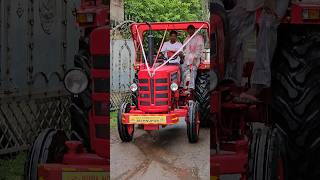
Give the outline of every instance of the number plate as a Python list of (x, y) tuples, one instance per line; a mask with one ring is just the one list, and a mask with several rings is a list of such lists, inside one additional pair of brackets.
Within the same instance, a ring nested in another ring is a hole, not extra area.
[(92, 180), (90, 179), (99, 180), (109, 180), (109, 177), (106, 172), (63, 172), (62, 175), (62, 180)]
[(165, 124), (166, 122), (166, 117), (164, 116), (129, 116), (129, 123), (138, 124)]

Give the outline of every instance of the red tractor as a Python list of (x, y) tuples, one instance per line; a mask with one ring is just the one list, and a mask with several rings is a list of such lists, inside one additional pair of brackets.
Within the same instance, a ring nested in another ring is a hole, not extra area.
[(94, 179), (105, 180), (109, 178), (109, 121), (108, 123), (109, 115), (109, 49), (110, 28), (108, 26), (108, 21), (109, 7), (102, 4), (102, 1), (83, 1), (80, 10), (77, 11), (77, 21), (79, 25), (84, 31), (82, 39), (80, 41), (79, 53), (75, 58), (75, 68), (68, 71), (64, 78), (64, 84), (66, 89), (73, 95), (70, 109), (71, 119), (71, 127), (73, 131), (69, 139), (64, 130), (50, 129), (46, 129), (39, 134), (29, 151), (28, 157), (25, 166), (25, 180), (32, 180), (86, 179)]
[[(136, 72), (136, 78), (130, 88), (133, 94), (132, 104), (128, 103), (123, 103), (119, 111), (118, 118), (118, 130), (120, 138), (124, 142), (130, 142), (133, 138), (135, 125), (143, 126), (143, 129), (148, 131), (153, 130), (157, 130), (161, 127), (178, 123), (180, 119), (185, 119), (187, 126), (187, 133), (189, 142), (194, 143), (198, 141), (200, 126), (200, 122), (208, 121), (209, 108), (207, 106), (209, 103), (209, 96), (208, 91), (204, 92), (208, 86), (208, 70), (210, 67), (209, 57), (203, 59), (198, 70), (198, 78), (196, 82), (197, 87), (195, 96), (188, 95), (183, 89), (179, 88), (181, 81), (181, 74), (179, 65), (167, 65), (159, 63), (165, 61), (154, 54), (154, 33), (161, 31), (169, 31), (174, 30), (185, 33), (189, 25), (193, 25), (198, 31), (203, 30), (204, 36), (208, 37), (209, 31), (209, 24), (206, 22), (173, 22), (171, 23), (134, 23), (130, 26), (136, 52), (136, 56), (134, 65)], [(148, 57), (146, 59), (143, 46), (147, 35), (148, 45)], [(172, 57), (176, 56), (178, 52), (172, 52)], [(208, 51), (203, 53), (209, 55)], [(202, 115), (200, 112), (204, 112)]]
[[(224, 76), (224, 65), (226, 48), (228, 43), (232, 43), (228, 37), (225, 12), (223, 7), (218, 4), (213, 3), (211, 7), (211, 44), (212, 60), (213, 68), (215, 72), (211, 79), (213, 90), (211, 94), (211, 111), (212, 115), (211, 136), (211, 176), (215, 179), (219, 179), (220, 175), (240, 174), (240, 179), (260, 180), (309, 179), (319, 179), (319, 159), (320, 145), (318, 141), (320, 135), (319, 131), (320, 125), (319, 121), (320, 117), (319, 108), (320, 97), (319, 93), (320, 87), (319, 79), (320, 57), (319, 51), (320, 47), (320, 2), (306, 3), (302, 1), (290, 4), (287, 14), (279, 27), (277, 48), (272, 65), (272, 90), (265, 90), (260, 97), (261, 102), (253, 104), (240, 104), (233, 101), (232, 95), (246, 91), (248, 87), (237, 88), (231, 83), (222, 80)], [(243, 78), (250, 79), (253, 63), (247, 63), (244, 69)]]

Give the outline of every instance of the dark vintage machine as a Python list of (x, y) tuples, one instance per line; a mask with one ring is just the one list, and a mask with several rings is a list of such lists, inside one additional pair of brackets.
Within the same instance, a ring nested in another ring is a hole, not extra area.
[[(65, 88), (73, 95), (73, 102), (70, 108), (72, 119), (72, 123), (73, 132), (69, 138), (64, 131), (57, 129), (47, 129), (39, 134), (29, 151), (28, 158), (25, 167), (25, 179), (30, 180), (35, 180), (80, 179), (97, 179), (104, 180), (109, 179), (109, 153), (109, 91), (109, 48), (110, 30), (108, 22), (109, 7), (102, 4), (102, 1), (97, 0), (95, 1), (82, 1), (81, 7), (76, 13), (79, 26), (84, 30), (83, 37), (85, 42), (80, 42), (80, 52), (76, 57), (75, 64), (77, 68), (69, 70), (64, 79)], [(90, 106), (87, 113), (83, 103), (85, 98), (89, 98)], [(81, 46), (81, 43), (87, 43), (87, 46)], [(87, 90), (87, 94), (83, 93)], [(83, 49), (85, 47), (89, 49)]]
[[(211, 59), (215, 75), (210, 78), (215, 86), (218, 81), (211, 94), (212, 121), (211, 130), (211, 175), (213, 179), (219, 179), (220, 175), (231, 174), (240, 175), (241, 179), (260, 180), (279, 180), (300, 178), (305, 179), (312, 179), (318, 177), (314, 171), (308, 171), (302, 164), (308, 162), (311, 169), (312, 164), (316, 166), (316, 160), (306, 158), (302, 152), (315, 154), (319, 151), (317, 140), (320, 136), (314, 128), (319, 128), (319, 82), (315, 79), (319, 79), (319, 74), (317, 68), (319, 68), (319, 53), (316, 53), (320, 47), (319, 34), (320, 12), (320, 3), (292, 2), (279, 28), (278, 33), (279, 38), (275, 58), (272, 65), (272, 87), (260, 96), (261, 102), (250, 104), (233, 102), (232, 95), (246, 91), (250, 85), (249, 80), (243, 88), (235, 87), (232, 82), (223, 81), (226, 47), (233, 41), (228, 38), (226, 19), (226, 12), (220, 4), (211, 3), (211, 47), (213, 51)], [(253, 62), (245, 64), (243, 79), (250, 79)], [(261, 12), (257, 11), (257, 20)]]

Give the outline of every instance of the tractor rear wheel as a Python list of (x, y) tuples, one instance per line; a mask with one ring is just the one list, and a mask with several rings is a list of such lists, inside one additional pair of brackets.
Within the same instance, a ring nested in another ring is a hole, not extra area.
[(286, 149), (288, 156), (288, 168), (291, 173), (289, 179), (319, 179), (320, 175), (320, 171), (316, 171), (320, 168), (319, 162), (320, 158), (318, 155), (320, 152), (320, 145), (319, 141), (320, 135), (320, 113), (319, 109), (320, 105), (320, 83), (319, 79), (320, 75), (320, 30), (319, 26), (297, 25), (282, 25), (279, 29), (279, 33), (278, 37), (280, 38), (272, 67), (272, 89), (273, 93), (272, 114), (278, 121), (275, 121), (286, 134), (288, 141)]
[(248, 157), (249, 162), (248, 163), (248, 180), (285, 180), (285, 171), (283, 160), (281, 156), (280, 145), (280, 139), (276, 128), (274, 129), (267, 127), (262, 127), (254, 130), (252, 136)]
[(210, 121), (210, 77), (209, 72), (198, 72), (197, 78), (196, 80), (195, 95), (195, 99), (198, 103), (199, 101), (199, 111), (201, 115), (200, 116), (201, 127), (209, 127)]
[(38, 178), (38, 165), (46, 163), (61, 163), (63, 159), (63, 155), (66, 153), (67, 149), (65, 142), (67, 141), (67, 137), (64, 131), (52, 129), (46, 129), (38, 135), (32, 146), (29, 150), (27, 160), (25, 164), (24, 171), (25, 180), (37, 180)]
[(118, 131), (120, 138), (123, 142), (128, 142), (132, 141), (134, 133), (134, 125), (127, 125), (122, 123), (122, 116), (125, 112), (126, 113), (130, 112), (130, 103), (123, 103), (120, 108), (120, 109), (118, 113), (117, 121)]
[(199, 107), (199, 102), (189, 101), (189, 108), (187, 126), (187, 131), (188, 139), (190, 143), (195, 143), (197, 142), (199, 138), (200, 124)]

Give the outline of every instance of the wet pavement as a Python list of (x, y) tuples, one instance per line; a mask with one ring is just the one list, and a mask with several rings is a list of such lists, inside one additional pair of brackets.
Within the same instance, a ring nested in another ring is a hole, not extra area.
[(210, 179), (210, 145), (210, 129), (200, 129), (200, 135), (199, 142), (195, 144), (191, 144), (188, 142), (186, 125), (184, 121), (180, 121), (179, 124), (163, 128), (159, 131), (153, 131), (150, 133), (140, 129), (135, 128), (135, 134), (133, 142), (129, 143), (122, 143), (118, 135), (117, 129), (111, 129), (111, 180), (117, 180), (164, 180), (206, 180)]

